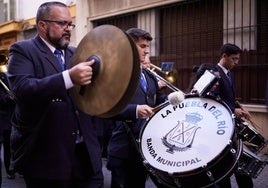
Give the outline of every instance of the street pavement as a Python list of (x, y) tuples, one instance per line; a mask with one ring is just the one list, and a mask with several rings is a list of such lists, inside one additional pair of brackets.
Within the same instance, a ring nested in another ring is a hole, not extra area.
[[(25, 185), (22, 177), (19, 177), (18, 173), (17, 175), (16, 173), (16, 178), (12, 180), (6, 178), (6, 174), (4, 168), (2, 168), (3, 175), (2, 182), (2, 188), (25, 188)], [(266, 166), (262, 171), (260, 175), (255, 179), (253, 179), (255, 188), (267, 188), (268, 186), (268, 167)], [(106, 159), (103, 159), (103, 164), (104, 182), (104, 188), (109, 188), (110, 186), (110, 180), (111, 178), (110, 171), (107, 170), (105, 166), (106, 162)], [(146, 188), (156, 188), (156, 187), (152, 182), (150, 179), (146, 182)], [(238, 188), (234, 176), (231, 177), (232, 188)]]

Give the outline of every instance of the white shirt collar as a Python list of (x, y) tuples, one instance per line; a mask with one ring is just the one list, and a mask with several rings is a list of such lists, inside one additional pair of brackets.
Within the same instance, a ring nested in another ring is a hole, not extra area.
[(226, 75), (227, 75), (227, 74), (229, 71), (219, 63), (218, 62), (218, 66), (220, 66)]
[[(44, 39), (40, 36), (40, 37), (43, 41), (48, 47), (50, 49), (53, 54), (54, 54), (54, 52), (56, 48), (50, 44)], [(64, 57), (64, 50), (61, 50), (63, 55)]]

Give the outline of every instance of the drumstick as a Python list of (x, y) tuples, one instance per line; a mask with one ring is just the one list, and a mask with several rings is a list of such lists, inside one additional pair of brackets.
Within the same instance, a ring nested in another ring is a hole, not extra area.
[(167, 101), (153, 108), (152, 111), (155, 112), (161, 109), (169, 104), (169, 101)]
[(169, 104), (174, 105), (172, 106), (177, 105), (182, 102), (185, 98), (185, 94), (181, 91), (176, 91), (171, 93), (170, 93), (167, 98), (168, 98), (168, 100), (158, 106), (155, 107), (151, 110), (154, 112), (155, 112), (164, 107), (168, 105)]
[[(256, 123), (251, 120), (251, 118), (246, 118), (246, 120), (247, 120), (251, 123), (253, 127), (257, 129), (257, 128), (261, 129)], [(236, 100), (236, 104), (243, 110), (245, 111), (245, 108), (242, 106), (240, 102)]]

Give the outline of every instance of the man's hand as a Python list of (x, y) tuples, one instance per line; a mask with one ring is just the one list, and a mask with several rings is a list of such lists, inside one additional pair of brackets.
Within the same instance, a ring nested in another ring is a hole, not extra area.
[(91, 83), (92, 79), (93, 72), (92, 65), (94, 64), (94, 60), (90, 60), (92, 61), (78, 63), (78, 64), (74, 66), (70, 69), (69, 70), (69, 74), (72, 81), (75, 85), (87, 85)]
[(153, 110), (154, 109), (147, 105), (137, 105), (138, 117), (142, 119), (145, 119), (150, 117), (154, 114)]
[(235, 108), (235, 112), (234, 112), (237, 117), (243, 117), (249, 120), (252, 116), (251, 116), (249, 112), (243, 108)]

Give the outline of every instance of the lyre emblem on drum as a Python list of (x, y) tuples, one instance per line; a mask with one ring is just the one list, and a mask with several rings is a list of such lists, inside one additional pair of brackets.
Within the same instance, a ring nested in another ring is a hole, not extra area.
[(186, 119), (182, 121), (178, 121), (178, 124), (167, 133), (162, 139), (163, 144), (168, 148), (167, 152), (172, 153), (174, 153), (174, 151), (184, 151), (190, 148), (194, 138), (196, 132), (198, 128), (201, 128), (196, 124), (203, 119), (203, 116), (196, 112), (197, 113), (189, 113), (185, 115)]

